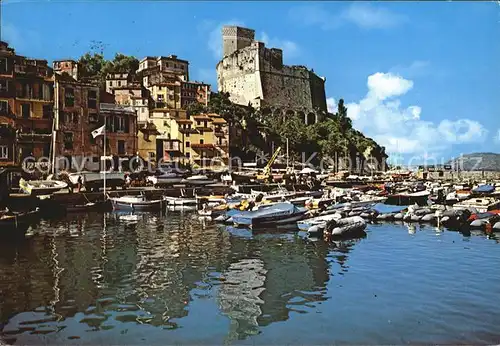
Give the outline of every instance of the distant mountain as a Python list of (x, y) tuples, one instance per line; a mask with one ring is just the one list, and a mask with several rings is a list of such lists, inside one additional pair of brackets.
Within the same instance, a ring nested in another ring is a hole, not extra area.
[(447, 164), (452, 166), (455, 170), (458, 167), (459, 170), (466, 171), (500, 171), (500, 154), (494, 153), (473, 153), (471, 154), (463, 155), (457, 158), (450, 160)]

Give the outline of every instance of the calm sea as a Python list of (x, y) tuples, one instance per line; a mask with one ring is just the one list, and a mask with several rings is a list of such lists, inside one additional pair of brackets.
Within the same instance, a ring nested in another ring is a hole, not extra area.
[(149, 214), (96, 214), (72, 215), (60, 220), (42, 221), (25, 241), (0, 243), (0, 334), (5, 342), (20, 344), (111, 344), (116, 345), (165, 344), (401, 344), (405, 343), (476, 344), (500, 343), (500, 241), (479, 232), (467, 235), (435, 228), (394, 224), (369, 225), (366, 238), (333, 243), (307, 240), (293, 232), (252, 234), (248, 231), (218, 226), (187, 213)]

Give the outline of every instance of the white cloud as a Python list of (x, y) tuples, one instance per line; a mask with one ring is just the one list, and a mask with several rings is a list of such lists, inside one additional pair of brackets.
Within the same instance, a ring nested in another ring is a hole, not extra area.
[(330, 97), (326, 99), (327, 103), (327, 108), (328, 112), (332, 113), (336, 113), (337, 111), (337, 103), (335, 99), (331, 97)]
[(495, 141), (499, 143), (500, 143), (500, 129), (499, 129), (494, 138)]
[(394, 27), (402, 23), (407, 19), (405, 17), (378, 6), (376, 7), (367, 3), (352, 3), (342, 14), (341, 16), (350, 22), (355, 24), (360, 27), (365, 28), (377, 28), (381, 29)]
[(276, 38), (270, 38), (264, 31), (260, 37), (260, 41), (264, 42), (267, 47), (272, 48), (278, 48), (282, 49), (285, 58), (292, 58), (298, 56), (300, 52), (299, 46), (295, 42), (288, 40), (283, 40)]
[(378, 72), (368, 77), (368, 81), (367, 85), (371, 96), (381, 101), (395, 96), (399, 96), (407, 93), (411, 89), (413, 88), (413, 82), (405, 79), (399, 76), (388, 73), (382, 73)]
[(377, 142), (386, 147), (387, 152), (395, 152), (403, 154), (423, 154), (431, 151), (435, 153), (445, 150), (455, 144), (481, 142), (485, 140), (487, 131), (481, 124), (476, 121), (468, 119), (460, 119), (455, 121), (446, 119), (437, 124), (433, 122), (421, 119), (422, 109), (419, 105), (403, 106), (399, 97), (411, 91), (414, 85), (412, 81), (395, 74), (378, 72), (369, 76), (367, 80), (367, 95), (359, 101), (346, 104), (349, 117), (353, 120), (353, 124), (357, 129), (374, 138)]
[(407, 21), (407, 17), (401, 15), (379, 6), (374, 6), (368, 3), (352, 3), (342, 11), (338, 13), (330, 13), (320, 6), (316, 5), (307, 5), (294, 8), (290, 11), (291, 20), (303, 22), (306, 25), (315, 25), (319, 26), (324, 30), (332, 30), (347, 24), (353, 24), (364, 29), (384, 29), (393, 28), (402, 24)]

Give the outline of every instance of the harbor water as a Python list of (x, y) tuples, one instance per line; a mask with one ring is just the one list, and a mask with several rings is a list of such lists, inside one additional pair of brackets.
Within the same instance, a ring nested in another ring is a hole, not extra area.
[(1, 338), (7, 343), (34, 345), (49, 344), (157, 344), (364, 344), (436, 343), (441, 344), (490, 344), (500, 342), (500, 313), (497, 302), (500, 296), (500, 245), (498, 239), (481, 233), (464, 234), (426, 226), (386, 223), (369, 225), (364, 239), (328, 243), (308, 240), (293, 232), (257, 233), (219, 226), (199, 219), (195, 214), (173, 212), (165, 215), (147, 213), (135, 215), (94, 213), (41, 222), (24, 241), (4, 242), (0, 244), (0, 308)]

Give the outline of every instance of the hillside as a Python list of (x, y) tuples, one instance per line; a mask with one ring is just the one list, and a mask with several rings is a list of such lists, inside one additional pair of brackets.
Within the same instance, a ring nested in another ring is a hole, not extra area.
[(453, 165), (454, 168), (458, 165), (460, 170), (469, 171), (500, 171), (500, 154), (494, 153), (471, 153), (451, 160), (446, 164)]

